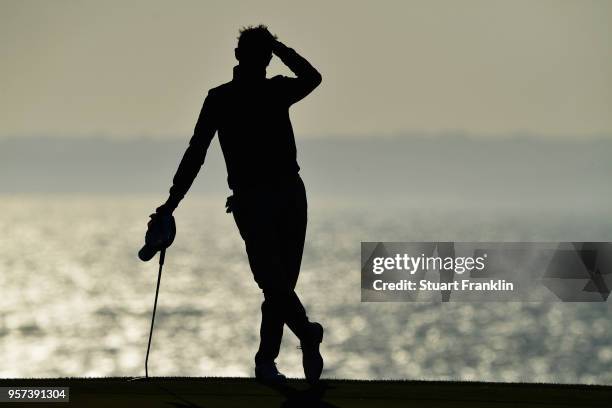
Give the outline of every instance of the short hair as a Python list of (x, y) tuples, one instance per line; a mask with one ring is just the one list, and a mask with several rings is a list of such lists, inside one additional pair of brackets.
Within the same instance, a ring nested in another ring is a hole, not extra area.
[(256, 26), (248, 26), (240, 28), (238, 39), (238, 49), (271, 49), (273, 41), (278, 37), (271, 33), (265, 25), (261, 24)]

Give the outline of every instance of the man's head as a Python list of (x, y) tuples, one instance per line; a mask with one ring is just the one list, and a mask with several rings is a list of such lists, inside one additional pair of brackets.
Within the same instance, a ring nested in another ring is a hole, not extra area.
[(240, 65), (248, 69), (252, 69), (256, 70), (265, 69), (268, 65), (272, 57), (272, 49), (276, 36), (270, 33), (265, 25), (259, 25), (254, 27), (250, 26), (242, 28), (238, 38), (238, 45), (235, 51), (235, 55)]

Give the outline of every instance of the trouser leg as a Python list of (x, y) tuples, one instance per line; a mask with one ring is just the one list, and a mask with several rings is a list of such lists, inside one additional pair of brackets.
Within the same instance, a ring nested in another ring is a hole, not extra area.
[(291, 194), (287, 195), (286, 207), (283, 213), (283, 219), (280, 226), (280, 234), (282, 238), (281, 257), (281, 261), (284, 267), (290, 291), (286, 300), (287, 312), (285, 316), (285, 321), (287, 325), (298, 338), (303, 338), (308, 322), (306, 312), (295, 290), (299, 275), (304, 247), (307, 222), (307, 204), (304, 186), (300, 178)]
[(261, 307), (262, 313), (262, 317), (260, 329), (260, 343), (258, 351), (255, 357), (256, 363), (275, 360), (278, 356), (282, 340), (283, 328), (285, 322), (298, 338), (303, 338), (308, 322), (307, 316), (302, 305), (294, 291), (287, 293), (272, 293), (264, 291), (264, 300)]
[(255, 360), (256, 364), (267, 361), (274, 361), (279, 353), (282, 339), (284, 324), (283, 316), (279, 313), (277, 305), (273, 297), (268, 296), (264, 300), (261, 306), (260, 344), (257, 352), (255, 356)]
[(234, 211), (234, 217), (245, 243), (251, 269), (256, 280), (264, 295), (264, 301), (261, 308), (262, 316), (260, 331), (260, 346), (255, 358), (257, 362), (274, 360), (278, 356), (285, 322), (300, 339), (304, 335), (308, 322), (305, 310), (294, 290), (299, 273), (304, 243), (306, 224), (306, 202), (302, 184), (301, 189), (269, 200), (256, 200), (252, 202), (242, 201)]

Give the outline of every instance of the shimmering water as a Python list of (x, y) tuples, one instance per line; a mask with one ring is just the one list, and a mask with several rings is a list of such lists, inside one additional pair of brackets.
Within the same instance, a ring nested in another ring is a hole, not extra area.
[[(612, 384), (612, 321), (610, 304), (515, 303), (485, 304), (360, 304), (359, 243), (363, 240), (414, 240), (503, 241), (612, 240), (612, 213), (586, 215), (575, 211), (534, 211), (503, 210), (483, 212), (419, 208), (371, 211), (375, 207), (315, 200), (311, 200), (308, 240), (298, 289), (311, 317), (324, 323), (327, 329), (323, 350), (326, 357), (325, 376), (362, 379), (387, 378), (602, 383)], [(93, 196), (0, 196), (0, 377), (47, 376), (141, 376), (157, 273), (155, 263), (141, 263), (135, 256), (142, 242), (148, 212), (158, 203), (154, 197)], [(217, 376), (251, 376), (253, 356), (257, 348), (260, 294), (250, 274), (240, 238), (231, 218), (223, 212), (224, 200), (191, 196), (177, 212), (178, 237), (167, 255), (149, 369), (152, 375)], [(301, 376), (300, 350), (288, 329), (278, 364), (289, 376)]]

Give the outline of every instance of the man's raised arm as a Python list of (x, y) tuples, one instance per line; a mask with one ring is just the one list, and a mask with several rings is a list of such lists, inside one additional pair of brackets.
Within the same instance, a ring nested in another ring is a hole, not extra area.
[(184, 154), (173, 179), (173, 184), (171, 188), (169, 197), (165, 203), (156, 210), (157, 213), (172, 213), (176, 208), (191, 186), (200, 169), (204, 162), (207, 150), (217, 129), (216, 124), (216, 113), (214, 107), (214, 102), (209, 91), (209, 93), (205, 100), (194, 130), (194, 133)]
[(283, 63), (295, 74), (297, 78), (283, 78), (284, 82), (283, 87), (287, 96), (290, 105), (302, 99), (315, 89), (322, 82), (322, 76), (306, 59), (301, 56), (293, 49), (286, 46), (279, 41), (275, 40), (273, 46), (273, 53), (280, 58)]

